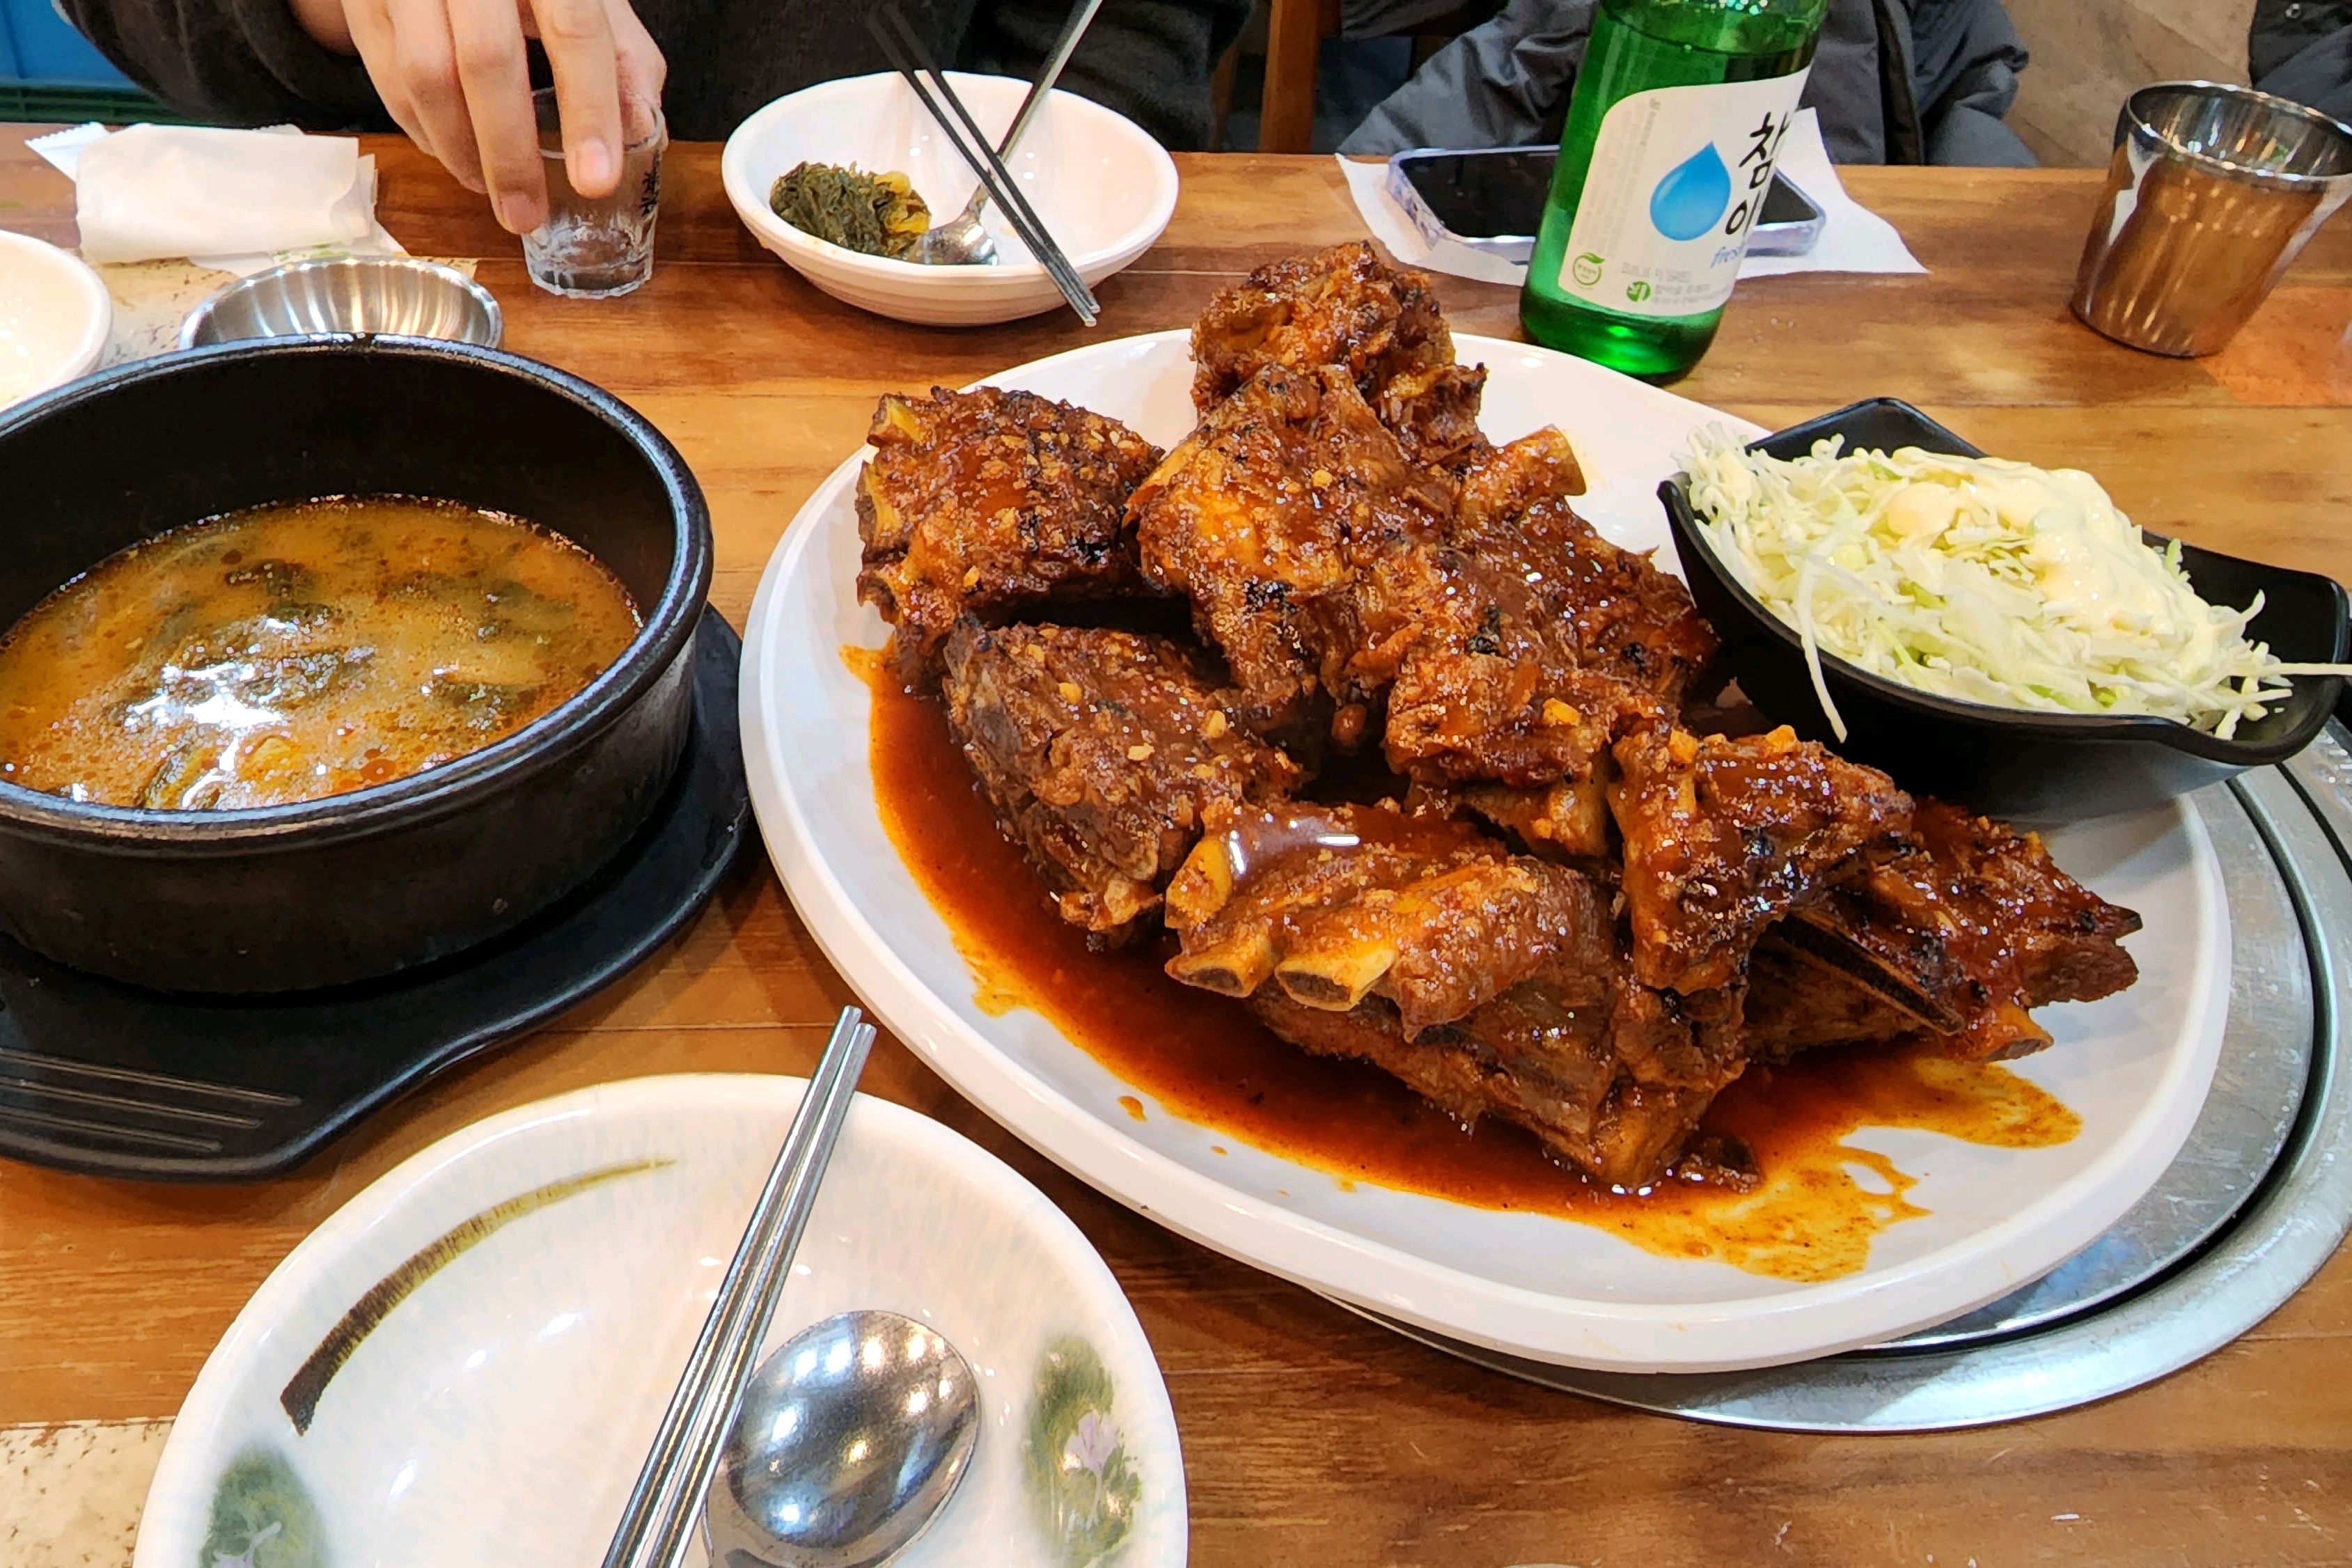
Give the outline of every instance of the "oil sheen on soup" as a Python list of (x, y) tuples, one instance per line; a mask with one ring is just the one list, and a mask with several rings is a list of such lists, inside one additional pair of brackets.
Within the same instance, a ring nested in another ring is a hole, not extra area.
[(639, 614), (626, 589), (587, 552), (544, 529), (451, 501), (363, 496), (270, 505), (177, 528), (119, 552), (41, 602), (0, 639), (0, 780), (81, 801), (162, 809), (233, 809), (299, 802), (387, 782), (448, 762), (518, 731), (583, 689), (618, 657), (638, 631)]

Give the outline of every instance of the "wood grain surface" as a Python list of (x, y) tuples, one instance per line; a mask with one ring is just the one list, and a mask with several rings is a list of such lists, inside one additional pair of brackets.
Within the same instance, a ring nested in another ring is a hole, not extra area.
[[(1906, 1563), (2313, 1564), (2352, 1561), (2352, 1265), (2340, 1257), (2290, 1305), (2231, 1348), (2150, 1388), (2081, 1411), (1969, 1434), (1847, 1438), (1722, 1430), (1612, 1408), (1471, 1369), (1155, 1227), (1017, 1145), (892, 1042), (877, 1050), (866, 1087), (945, 1121), (1011, 1162), (1076, 1218), (1129, 1290), (1166, 1371), (1184, 1442), (1200, 1565)], [(1991, 450), (2097, 471), (2140, 522), (2206, 543), (2352, 578), (2352, 221), (2326, 233), (2237, 344), (2207, 362), (2159, 360), (2110, 344), (2074, 323), (2063, 304), (2096, 186), (2089, 174), (1848, 170), (1854, 194), (1894, 221), (1930, 271), (1923, 278), (1789, 277), (1742, 285), (1713, 353), (1678, 391), (1775, 426), (1871, 394), (1908, 397)], [(508, 310), (508, 345), (604, 383), (650, 416), (684, 450), (711, 497), (719, 549), (714, 600), (739, 625), (778, 532), (822, 476), (856, 447), (880, 390), (950, 384), (1092, 339), (1185, 324), (1213, 289), (1266, 258), (1361, 232), (1329, 159), (1181, 158), (1185, 192), (1165, 241), (1099, 290), (1106, 316), (1092, 338), (1066, 315), (962, 332), (898, 326), (835, 304), (753, 246), (725, 205), (714, 147), (673, 150), (656, 277), (634, 298), (596, 304), (540, 295), (478, 203), (403, 144), (378, 143), (385, 224), (417, 254), (473, 257)], [(753, 853), (714, 905), (656, 960), (541, 1035), (449, 1073), (282, 1180), (230, 1188), (124, 1184), (0, 1163), (0, 1424), (169, 1415), (249, 1291), (302, 1236), (393, 1163), (489, 1112), (595, 1080), (684, 1069), (807, 1070), (847, 993)], [(72, 195), (63, 180), (15, 150), (0, 153), (0, 225), (69, 242)], [(1516, 334), (1508, 290), (1444, 279), (1440, 289), (1458, 328)]]

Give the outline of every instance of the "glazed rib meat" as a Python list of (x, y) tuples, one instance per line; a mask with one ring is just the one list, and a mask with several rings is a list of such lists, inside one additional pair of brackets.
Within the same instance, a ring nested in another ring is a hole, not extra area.
[(1506, 853), (1500, 845), (1456, 823), (1412, 817), (1381, 806), (1290, 806), (1243, 814), (1197, 846), (1168, 889), (1167, 919), (1182, 943), (1168, 972), (1185, 983), (1241, 997), (1269, 982), (1299, 1005), (1344, 1013), (1373, 994), (1392, 1002), (1409, 1033), (1461, 1017), (1515, 985), (1534, 981), (1565, 1000), (1594, 1005), (1605, 999), (1618, 966), (1605, 900), (1585, 879), (1560, 867)]
[[(1749, 1065), (1819, 1046), (1924, 1041), (1967, 1060), (2018, 1054), (2050, 1043), (2031, 1009), (2121, 990), (2137, 973), (2120, 942), (2139, 922), (2060, 872), (2036, 837), (1926, 800), (1782, 729), (1737, 737), (1685, 731), (1744, 723), (1706, 708), (1717, 641), (1678, 578), (1605, 538), (1575, 510), (1588, 481), (1568, 437), (1550, 427), (1496, 447), (1479, 427), (1486, 369), (1459, 363), (1429, 280), (1355, 243), (1276, 262), (1216, 296), (1193, 330), (1195, 429), (1165, 457), (1114, 421), (1025, 394), (997, 391), (883, 399), (860, 485), (861, 594), (891, 620), (900, 675), (940, 681), (952, 731), (998, 816), (1069, 921), (1098, 946), (1173, 932), (1172, 978), (1237, 1000), (1286, 1042), (1378, 1067), (1467, 1124), (1489, 1116), (1527, 1128), (1559, 1159), (1618, 1187), (1721, 1168), (1699, 1128), (1707, 1106)], [(1029, 622), (1102, 619), (1101, 600), (1122, 627), (1182, 606), (1199, 640)]]
[(1905, 852), (1866, 870), (1775, 931), (1759, 956), (1746, 1021), (1757, 1053), (1780, 1055), (1816, 1045), (1885, 1041), (1915, 1035), (1968, 1059), (1991, 1059), (2026, 1054), (2051, 1042), (2029, 1010), (2056, 1002), (2094, 1000), (2130, 986), (2138, 972), (2119, 940), (2140, 928), (2138, 915), (2098, 898), (2055, 866), (2040, 840), (1940, 801), (1921, 801)]
[(1515, 835), (1533, 852), (1583, 862), (1605, 851), (1596, 810), (1598, 789), (1611, 775), (1607, 748), (1631, 732), (1664, 730), (1717, 645), (1682, 584), (1642, 555), (1612, 546), (1571, 510), (1568, 498), (1584, 484), (1572, 447), (1549, 427), (1484, 456), (1466, 473), (1445, 548), (1433, 552), (1426, 573), (1443, 584), (1411, 596), (1401, 622), (1413, 632), (1391, 694), (1387, 734), (1391, 763)]
[(1193, 329), (1194, 404), (1203, 416), (1270, 364), (1298, 372), (1334, 366), (1348, 374), (1412, 462), (1456, 471), (1491, 449), (1478, 426), (1486, 368), (1456, 363), (1452, 340), (1424, 273), (1389, 267), (1368, 242), (1354, 242), (1271, 264), (1214, 298)]
[(1285, 795), (1300, 782), (1300, 772), (1286, 756), (1241, 730), (1232, 720), (1233, 694), (1210, 683), (1192, 650), (1168, 638), (1107, 629), (1020, 626), (990, 631), (967, 618), (945, 640), (943, 689), (952, 733), (973, 767), (1007, 835), (1022, 847), (1066, 920), (1108, 942), (1125, 939), (1160, 903), (1160, 889), (1209, 823)]
[(1735, 1019), (1711, 998), (1690, 1004), (1628, 982), (1606, 891), (1570, 869), (1519, 855), (1457, 823), (1405, 816), (1386, 807), (1290, 805), (1241, 815), (1226, 830), (1205, 837), (1168, 887), (1166, 912), (1182, 944), (1167, 971), (1181, 982), (1243, 997), (1275, 1033), (1307, 1050), (1371, 1061), (1467, 1123), (1490, 1114), (1530, 1128), (1556, 1154), (1602, 1180), (1633, 1185), (1654, 1178), (1683, 1148), (1712, 1095), (1741, 1069)]
[(1373, 555), (1358, 573), (1355, 621), (1361, 647), (1347, 668), (1355, 689), (1389, 689), (1384, 743), (1390, 764), (1429, 788), (1477, 780), (1523, 787), (1591, 777), (1596, 761), (1619, 736), (1665, 724), (1670, 711), (1638, 684), (1580, 662), (1562, 626), (1525, 579), (1526, 574), (1451, 547), (1408, 539)]
[(1246, 722), (1262, 735), (1306, 737), (1329, 721), (1346, 742), (1360, 734), (1370, 693), (1348, 678), (1345, 666), (1358, 645), (1354, 597), (1359, 561), (1395, 542), (1434, 533), (1451, 509), (1449, 488), (1411, 464), (1343, 371), (1328, 366), (1297, 373), (1272, 364), (1214, 409), (1144, 480), (1130, 503), (1145, 578), (1154, 586), (1190, 597), (1197, 631), (1223, 653), (1242, 692)]
[(1606, 756), (1597, 759), (1593, 773), (1583, 779), (1526, 788), (1483, 783), (1467, 784), (1440, 795), (1443, 815), (1454, 815), (1458, 805), (1507, 833), (1535, 854), (1600, 872), (1614, 882), (1617, 871), (1613, 863), (1603, 864), (1611, 850), (1607, 785), (1614, 776), (1613, 763)]
[(1371, 394), (1376, 413), (1395, 436), (1408, 457), (1419, 464), (1459, 473), (1494, 450), (1480, 428), (1479, 416), (1487, 372), (1485, 366), (1447, 363), (1429, 365), (1395, 374)]
[(1635, 1189), (1654, 1181), (1683, 1153), (1714, 1093), (1630, 1079), (1607, 1044), (1608, 1009), (1559, 1007), (1538, 987), (1522, 985), (1459, 1020), (1406, 1037), (1393, 1005), (1375, 997), (1343, 1014), (1306, 1007), (1274, 991), (1261, 992), (1248, 1005), (1276, 1036), (1310, 1053), (1363, 1060), (1387, 1072), (1468, 1127), (1486, 1116), (1517, 1124), (1533, 1133), (1553, 1155), (1605, 1184)]
[(894, 625), (893, 652), (901, 678), (918, 683), (936, 671), (940, 646), (962, 613), (994, 621), (1049, 601), (1131, 594), (1140, 590), (1126, 504), (1130, 492), (1160, 458), (1159, 450), (1113, 419), (1027, 393), (987, 388), (960, 394), (935, 387), (928, 399), (885, 395), (868, 434), (877, 454), (859, 475), (856, 507), (864, 552), (857, 593)]
[(1455, 537), (1461, 541), (1497, 528), (1539, 503), (1581, 495), (1588, 481), (1570, 441), (1557, 426), (1546, 426), (1502, 447), (1489, 447), (1462, 471)]
[(1845, 762), (1782, 728), (1759, 736), (1696, 738), (1682, 731), (1630, 737), (1615, 748), (1622, 776), (1610, 791), (1612, 810), (1623, 839), (1623, 879), (1633, 975), (1646, 986), (1688, 995), (1737, 984), (1743, 978), (1749, 952), (1767, 926), (1821, 895), (1834, 882), (1899, 849), (1914, 805), (1883, 773)]
[(1480, 458), (1465, 477), (1452, 536), (1454, 544), (1486, 569), (1520, 581), (1567, 644), (1579, 667), (1618, 676), (1645, 689), (1671, 710), (1680, 708), (1693, 682), (1713, 658), (1719, 644), (1680, 580), (1659, 568), (1648, 554), (1623, 550), (1605, 540), (1573, 509), (1570, 500), (1585, 487), (1580, 464), (1559, 431), (1547, 427)]
[[(1246, 994), (1272, 1029), (1306, 1048), (1371, 1060), (1465, 1121), (1488, 1113), (1528, 1126), (1552, 1151), (1603, 1182), (1635, 1186), (1655, 1180), (1685, 1148), (1712, 1097), (1743, 1072), (1750, 1053), (1741, 1016), (1750, 952), (1767, 927), (1895, 849), (1912, 805), (1884, 775), (1843, 763), (1781, 731), (1740, 742), (1674, 731), (1630, 736), (1615, 748), (1622, 773), (1609, 798), (1625, 842), (1623, 889), (1628, 942), (1621, 957), (1614, 927), (1561, 927), (1588, 934), (1543, 952), (1528, 934), (1545, 928), (1503, 900), (1486, 895), (1482, 921), (1453, 917), (1446, 931), (1407, 920), (1411, 941), (1385, 938), (1400, 904), (1415, 914), (1437, 901), (1416, 895), (1461, 873), (1447, 863), (1307, 837), (1286, 850), (1205, 839), (1171, 885), (1168, 913), (1184, 942), (1169, 973), (1197, 984), (1203, 969)], [(1454, 987), (1435, 1005), (1385, 979), (1397, 953), (1426, 949), (1476, 969), (1486, 984)], [(1461, 850), (1486, 879), (1547, 866), (1454, 826)], [(1303, 949), (1342, 982), (1319, 991), (1284, 983), (1284, 971)], [(1602, 897), (1591, 881), (1553, 867), (1591, 905)], [(1362, 838), (1351, 816), (1339, 837)]]
[(1425, 274), (1389, 268), (1369, 242), (1358, 241), (1276, 261), (1214, 296), (1192, 331), (1194, 407), (1203, 417), (1270, 364), (1298, 372), (1333, 365), (1343, 370), (1371, 401), (1396, 377), (1454, 363), (1453, 342)]
[[(1412, 463), (1339, 368), (1307, 374), (1269, 367), (1217, 407), (1139, 488), (1132, 504), (1146, 577), (1192, 600), (1197, 630), (1223, 651), (1247, 699), (1246, 720), (1263, 734), (1297, 741), (1328, 724), (1343, 749), (1360, 742), (1383, 694), (1388, 762), (1428, 787), (1480, 780), (1523, 787), (1591, 777), (1595, 758), (1632, 729), (1662, 725), (1670, 710), (1634, 673), (1667, 671), (1655, 684), (1677, 693), (1683, 668), (1663, 652), (1644, 664), (1637, 636), (1601, 623), (1634, 571), (1661, 577), (1645, 561), (1612, 550), (1574, 519), (1517, 527), (1501, 479), (1489, 479), (1482, 528), (1459, 549), (1444, 540), (1458, 529), (1451, 489)], [(1575, 465), (1556, 434), (1517, 444), (1510, 471), (1522, 483), (1565, 480)], [(1589, 637), (1560, 616), (1570, 597), (1595, 626)], [(1588, 663), (1577, 645), (1589, 640), (1612, 668)], [(1584, 593), (1585, 580), (1601, 578), (1609, 591)]]

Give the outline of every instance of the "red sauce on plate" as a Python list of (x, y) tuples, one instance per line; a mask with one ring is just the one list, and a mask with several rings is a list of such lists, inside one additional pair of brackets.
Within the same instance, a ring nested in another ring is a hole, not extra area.
[(1549, 1159), (1528, 1133), (1489, 1121), (1469, 1131), (1367, 1064), (1311, 1057), (1276, 1039), (1232, 1000), (1179, 984), (1160, 971), (1166, 950), (1089, 952), (1079, 931), (1061, 921), (1018, 851), (1003, 838), (936, 704), (900, 689), (870, 650), (845, 649), (845, 658), (873, 690), (870, 763), (882, 821), (911, 873), (953, 931), (984, 1011), (1033, 1008), (1158, 1107), (1128, 1093), (1116, 1101), (1124, 1117), (1171, 1114), (1325, 1173), (1345, 1187), (1367, 1183), (1498, 1211), (1534, 1211), (1598, 1226), (1659, 1255), (1715, 1260), (1790, 1281), (1828, 1279), (1862, 1268), (1873, 1237), (1890, 1224), (1924, 1213), (1904, 1195), (1916, 1181), (1882, 1155), (1844, 1142), (1862, 1126), (1920, 1128), (1979, 1144), (2030, 1149), (2065, 1142), (2080, 1130), (2080, 1118), (2045, 1091), (1999, 1064), (1963, 1064), (1925, 1052), (1817, 1052), (1783, 1069), (1754, 1068), (1717, 1100), (1705, 1130), (1742, 1139), (1757, 1157), (1763, 1181), (1747, 1194), (1674, 1181), (1637, 1194), (1601, 1188)]

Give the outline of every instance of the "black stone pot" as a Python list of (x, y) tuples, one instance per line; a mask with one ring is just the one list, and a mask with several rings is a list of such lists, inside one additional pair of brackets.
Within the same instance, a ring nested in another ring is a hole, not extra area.
[(222, 812), (169, 812), (78, 804), (0, 783), (0, 928), (29, 948), (64, 964), (163, 991), (281, 993), (369, 979), (457, 952), (511, 928), (584, 881), (645, 823), (677, 766), (689, 728), (693, 632), (709, 584), (712, 544), (705, 500), (682, 458), (648, 423), (606, 392), (548, 367), (498, 351), (413, 340), (337, 338), (235, 343), (149, 361), (73, 384), (0, 418), (0, 626), (11, 625), (47, 594), (120, 549), (168, 529), (236, 508), (341, 493), (404, 493), (446, 499), (518, 515), (562, 531), (591, 551), (632, 590), (646, 623), (625, 654), (587, 689), (522, 731), (465, 758), (379, 786), (291, 805)]

